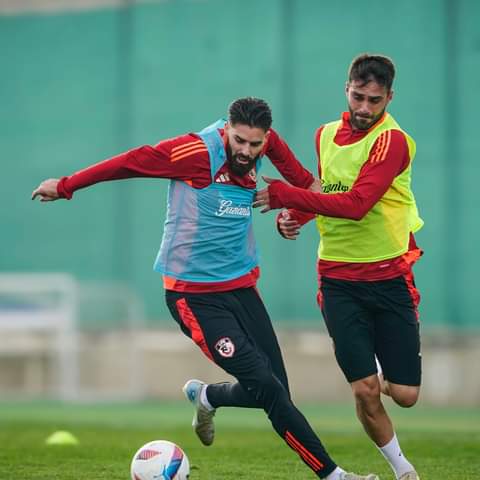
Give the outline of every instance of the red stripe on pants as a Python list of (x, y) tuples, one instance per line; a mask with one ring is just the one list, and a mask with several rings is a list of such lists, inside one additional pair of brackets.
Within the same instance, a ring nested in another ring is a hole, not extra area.
[(419, 317), (418, 306), (420, 302), (420, 296), (419, 292), (415, 286), (414, 281), (413, 272), (410, 271), (409, 273), (404, 275), (404, 279), (405, 279), (408, 290), (412, 300), (417, 321), (419, 320)]
[(321, 289), (322, 282), (321, 278), (322, 279), (321, 275), (318, 275), (318, 282), (317, 299), (317, 303), (320, 308), (320, 310), (323, 310), (323, 295)]
[(191, 334), (193, 341), (200, 347), (203, 352), (209, 359), (213, 361), (213, 358), (209, 350), (203, 333), (198, 321), (195, 316), (193, 312), (188, 305), (185, 298), (181, 298), (176, 303), (177, 309), (181, 319), (184, 324), (189, 330)]
[(296, 451), (309, 466), (316, 472), (322, 469), (325, 466), (311, 453), (288, 431), (287, 431), (285, 435), (285, 439), (291, 448)]

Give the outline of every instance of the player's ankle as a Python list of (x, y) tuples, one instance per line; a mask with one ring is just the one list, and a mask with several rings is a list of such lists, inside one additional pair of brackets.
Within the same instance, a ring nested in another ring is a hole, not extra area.
[(337, 466), (334, 471), (330, 473), (326, 478), (325, 476), (325, 480), (341, 480), (341, 474), (346, 472), (343, 469)]
[(200, 402), (204, 408), (205, 407), (208, 411), (214, 411), (215, 409), (210, 403), (208, 400), (207, 392), (208, 384), (204, 384), (206, 385), (203, 385), (200, 394)]
[(415, 470), (413, 466), (405, 457), (402, 452), (397, 438), (395, 432), (393, 437), (387, 444), (382, 447), (378, 447), (382, 454), (385, 458), (394, 472), (397, 479), (406, 473)]

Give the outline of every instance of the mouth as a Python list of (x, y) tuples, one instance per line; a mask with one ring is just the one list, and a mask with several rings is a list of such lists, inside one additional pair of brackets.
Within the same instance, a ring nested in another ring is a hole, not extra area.
[(240, 164), (243, 165), (247, 165), (250, 163), (251, 159), (248, 157), (241, 155), (239, 155), (235, 157), (235, 161)]
[(240, 153), (234, 154), (230, 149), (227, 153), (229, 166), (231, 170), (235, 175), (242, 176), (246, 174), (253, 168), (258, 157), (251, 157), (247, 155)]

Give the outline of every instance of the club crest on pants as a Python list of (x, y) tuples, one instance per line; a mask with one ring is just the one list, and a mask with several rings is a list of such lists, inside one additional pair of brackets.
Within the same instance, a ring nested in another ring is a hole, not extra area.
[(235, 351), (235, 346), (232, 341), (229, 337), (223, 337), (216, 342), (215, 347), (216, 351), (222, 356), (227, 358), (232, 357)]

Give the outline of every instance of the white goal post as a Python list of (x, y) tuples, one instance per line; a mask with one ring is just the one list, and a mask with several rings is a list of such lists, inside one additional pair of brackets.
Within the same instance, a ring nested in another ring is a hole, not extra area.
[[(0, 277), (0, 358), (7, 357), (28, 356), (35, 352), (51, 355), (55, 362), (56, 381), (54, 387), (56, 397), (65, 400), (73, 400), (77, 398), (78, 390), (78, 352), (76, 322), (78, 295), (78, 287), (74, 277), (64, 273), (9, 273), (1, 272)], [(41, 371), (38, 358), (31, 357), (27, 364), (26, 381), (34, 384)], [(47, 334), (48, 341), (43, 342), (28, 340), (28, 334)], [(23, 334), (23, 339), (15, 342), (15, 338)]]

